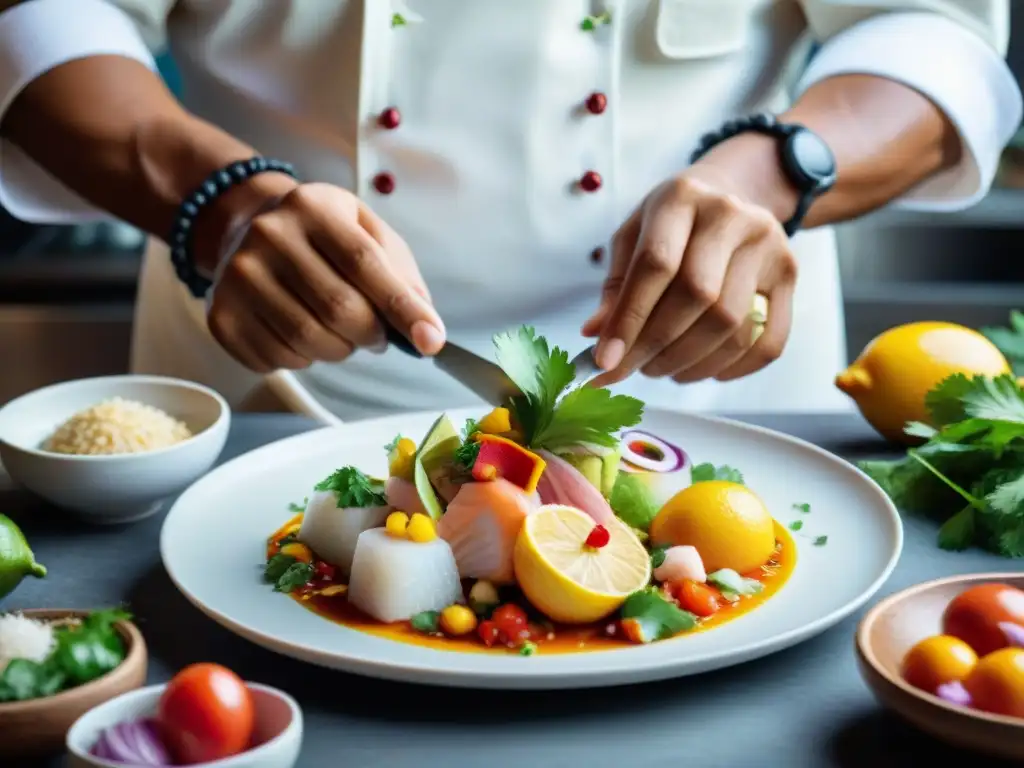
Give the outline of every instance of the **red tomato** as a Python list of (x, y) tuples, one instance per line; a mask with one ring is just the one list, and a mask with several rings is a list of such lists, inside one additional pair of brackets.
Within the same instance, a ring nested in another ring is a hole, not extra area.
[(160, 700), (158, 714), (160, 729), (169, 749), (179, 763), (187, 765), (222, 759), (242, 752), (248, 748), (254, 727), (254, 708), (250, 692), (241, 679), (233, 672), (219, 665), (208, 663), (198, 663), (185, 668), (171, 680)]
[(516, 645), (529, 638), (528, 618), (524, 610), (518, 606), (511, 603), (507, 603), (498, 607), (491, 616), (491, 620), (496, 626), (503, 640), (508, 643)]
[(488, 647), (493, 646), (499, 639), (499, 630), (497, 626), (493, 621), (485, 620), (480, 623), (478, 627), (478, 635), (484, 644)]
[(719, 610), (720, 606), (718, 592), (704, 584), (691, 580), (684, 580), (679, 583), (676, 593), (682, 608), (700, 617), (709, 617)]
[(1004, 632), (999, 626), (1000, 622), (1015, 623), (1024, 626), (1024, 591), (1004, 584), (982, 584), (966, 590), (953, 599), (948, 605), (943, 615), (943, 633), (963, 640), (981, 657), (1010, 645)]

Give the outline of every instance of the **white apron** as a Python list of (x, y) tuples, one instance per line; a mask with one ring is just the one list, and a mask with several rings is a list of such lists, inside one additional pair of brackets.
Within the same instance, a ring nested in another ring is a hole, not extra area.
[[(417, 2), (293, 0), (290, 6), (321, 3), (313, 26), (308, 8), (288, 37), (259, 38), (260, 16), (289, 12), (274, 4), (252, 4), (249, 25), (226, 24), (215, 0), (195, 0), (193, 14), (171, 19), (169, 35), (190, 109), (273, 156), (293, 162), (304, 179), (336, 183), (355, 191), (410, 244), (453, 341), (489, 355), (491, 334), (526, 323), (573, 354), (584, 346), (578, 327), (595, 310), (607, 264), (593, 264), (590, 258), (652, 187), (683, 168), (699, 136), (736, 114), (785, 107), (781, 76), (802, 27), (799, 17), (767, 0), (650, 0), (595, 2), (588, 0), (421, 0)], [(825, 229), (799, 234), (792, 242), (801, 263), (792, 334), (783, 357), (764, 371), (736, 382), (681, 385), (637, 376), (619, 387), (655, 405), (718, 412), (841, 410), (850, 406), (831, 384), (846, 355), (834, 234)], [(236, 404), (261, 381), (221, 351), (206, 330), (204, 306), (177, 284), (164, 247), (154, 242), (147, 251), (141, 277), (132, 360), (134, 371), (180, 376), (210, 384)], [(317, 364), (287, 380), (336, 416), (347, 420), (406, 410), (450, 408), (475, 402), (474, 397), (425, 362), (391, 351), (381, 356), (360, 352), (342, 364)], [(604, 185), (594, 193), (581, 192), (575, 182), (589, 169), (600, 173)], [(389, 106), (401, 111), (401, 124), (391, 131), (378, 126), (376, 117)], [(581, 106), (592, 91), (607, 95), (607, 109), (595, 116)], [(302, 77), (309, 64), (289, 66), (297, 56), (322, 60), (319, 78)], [(390, 173), (396, 185), (389, 196), (377, 192), (372, 181), (378, 173)], [(612, 22), (584, 32), (581, 21), (608, 11)], [(396, 11), (410, 23), (393, 28)]]

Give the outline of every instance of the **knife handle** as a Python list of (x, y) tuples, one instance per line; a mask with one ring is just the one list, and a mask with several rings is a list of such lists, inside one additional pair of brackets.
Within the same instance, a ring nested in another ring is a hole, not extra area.
[(415, 358), (422, 358), (423, 356), (409, 340), (401, 333), (385, 320), (381, 319), (385, 329), (387, 341), (389, 345), (394, 347), (402, 352)]

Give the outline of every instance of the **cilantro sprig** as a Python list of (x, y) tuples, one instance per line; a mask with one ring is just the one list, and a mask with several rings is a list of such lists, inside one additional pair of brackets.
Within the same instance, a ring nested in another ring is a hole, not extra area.
[(334, 491), (337, 497), (337, 504), (338, 508), (353, 507), (367, 507), (382, 506), (387, 503), (383, 487), (380, 483), (376, 482), (354, 467), (346, 466), (337, 470), (314, 487), (316, 491)]
[(861, 461), (860, 467), (874, 479), (903, 511), (936, 514), (944, 521), (938, 533), (938, 546), (953, 552), (977, 545), (1008, 557), (1024, 557), (1024, 391), (1012, 376), (987, 377), (956, 374), (944, 380), (927, 395), (926, 402), (931, 424), (910, 423), (906, 428), (907, 433), (926, 440), (922, 446), (909, 450), (905, 458), (894, 461)]
[(523, 431), (525, 442), (529, 447), (553, 450), (584, 444), (612, 447), (616, 446), (618, 431), (640, 423), (644, 406), (640, 400), (624, 395), (612, 395), (608, 390), (584, 385), (570, 389), (577, 373), (565, 350), (552, 346), (531, 327), (523, 326), (514, 332), (498, 334), (494, 339), (497, 363), (523, 394), (512, 402), (516, 419)]

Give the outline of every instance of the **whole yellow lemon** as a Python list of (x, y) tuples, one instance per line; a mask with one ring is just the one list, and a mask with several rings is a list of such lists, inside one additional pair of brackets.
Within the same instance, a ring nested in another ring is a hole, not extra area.
[(708, 573), (728, 567), (742, 574), (753, 571), (770, 559), (776, 544), (773, 518), (760, 498), (745, 486), (727, 481), (707, 481), (695, 483), (672, 497), (657, 514), (650, 528), (650, 537), (653, 544), (674, 546), (689, 545), (696, 548)]
[(853, 399), (864, 417), (880, 434), (891, 441), (910, 444), (916, 441), (903, 434), (904, 425), (910, 421), (930, 422), (924, 399), (927, 393), (943, 380), (953, 374), (995, 376), (1012, 373), (1008, 361), (994, 344), (977, 331), (957, 324), (942, 322), (917, 322), (899, 326), (884, 332), (871, 341), (858, 358), (835, 379), (836, 386)]

